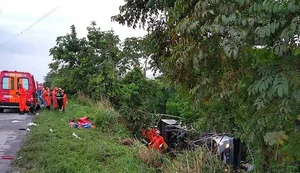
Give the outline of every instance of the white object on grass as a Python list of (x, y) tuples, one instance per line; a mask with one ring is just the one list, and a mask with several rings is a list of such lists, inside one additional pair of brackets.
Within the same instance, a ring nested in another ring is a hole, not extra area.
[(27, 126), (30, 126), (28, 127), (33, 126), (39, 126), (37, 124), (33, 123), (28, 123)]
[(73, 131), (72, 135), (77, 138), (80, 139), (82, 138), (78, 137)]
[(28, 123), (27, 126), (37, 126), (37, 124), (33, 123)]
[(50, 133), (53, 133), (53, 130), (51, 129), (49, 129)]

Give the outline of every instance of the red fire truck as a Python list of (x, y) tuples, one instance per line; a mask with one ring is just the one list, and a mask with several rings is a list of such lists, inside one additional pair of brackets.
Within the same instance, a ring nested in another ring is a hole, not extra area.
[(5, 70), (0, 72), (0, 113), (1, 113), (5, 110), (3, 109), (8, 109), (19, 108), (19, 103), (18, 90), (19, 92), (18, 84), (22, 84), (23, 86), (27, 91), (27, 98), (26, 105), (29, 107), (31, 111), (34, 109), (36, 102), (36, 91), (37, 89), (35, 80), (33, 75), (27, 72), (9, 71)]

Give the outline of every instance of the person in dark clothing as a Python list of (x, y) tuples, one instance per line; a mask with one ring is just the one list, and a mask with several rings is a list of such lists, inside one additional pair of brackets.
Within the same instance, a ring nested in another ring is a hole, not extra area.
[(63, 103), (64, 95), (61, 88), (60, 87), (55, 95), (58, 105), (59, 109), (59, 111), (63, 112), (62, 111)]

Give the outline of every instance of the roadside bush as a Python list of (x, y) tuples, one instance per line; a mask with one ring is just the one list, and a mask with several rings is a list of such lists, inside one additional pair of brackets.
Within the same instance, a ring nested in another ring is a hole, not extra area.
[(151, 150), (149, 149), (145, 146), (141, 144), (137, 144), (140, 146), (138, 146), (137, 157), (141, 160), (149, 167), (158, 168), (162, 166), (163, 162), (163, 155), (159, 152), (155, 150)]
[(159, 118), (159, 117), (154, 114), (144, 111), (138, 110), (134, 110), (128, 107), (124, 106), (120, 109), (120, 112), (125, 120), (126, 121), (126, 125), (130, 132), (134, 135), (141, 137), (141, 129), (144, 127), (152, 127), (156, 125)]
[(216, 155), (204, 148), (200, 147), (195, 150), (189, 151), (191, 150), (185, 151), (181, 154), (176, 155), (176, 158), (172, 160), (170, 159), (166, 159), (163, 166), (163, 172), (168, 173), (172, 172), (197, 173), (219, 173), (226, 172), (225, 170), (225, 166)]
[(87, 115), (92, 122), (101, 132), (114, 133), (124, 137), (130, 136), (128, 131), (125, 126), (124, 126), (120, 123), (122, 119), (121, 115), (112, 108), (111, 104), (108, 100), (104, 99), (100, 99), (100, 101), (94, 101), (81, 92), (77, 92), (76, 102), (79, 104), (86, 106), (91, 111), (85, 110), (92, 113), (88, 115)]
[(122, 133), (126, 131), (128, 131), (124, 129), (127, 127), (123, 127), (119, 122), (121, 118), (120, 114), (119, 114), (115, 111), (112, 109), (109, 110), (105, 109), (98, 109), (100, 110), (96, 111), (95, 118), (95, 122), (96, 126), (100, 127), (101, 131), (104, 132)]
[(92, 106), (94, 102), (93, 101), (92, 99), (91, 99), (82, 92), (80, 91), (77, 92), (77, 97), (74, 98), (76, 98), (75, 101), (79, 104), (86, 106)]

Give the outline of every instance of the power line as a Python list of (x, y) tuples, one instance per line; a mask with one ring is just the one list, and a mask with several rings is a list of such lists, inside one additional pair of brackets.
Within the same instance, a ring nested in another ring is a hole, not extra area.
[(56, 6), (56, 7), (52, 9), (52, 10), (48, 12), (38, 19), (32, 24), (30, 25), (22, 31), (11, 38), (0, 44), (0, 47), (3, 46), (13, 40), (19, 36), (33, 27), (45, 19), (59, 8), (59, 6)]

